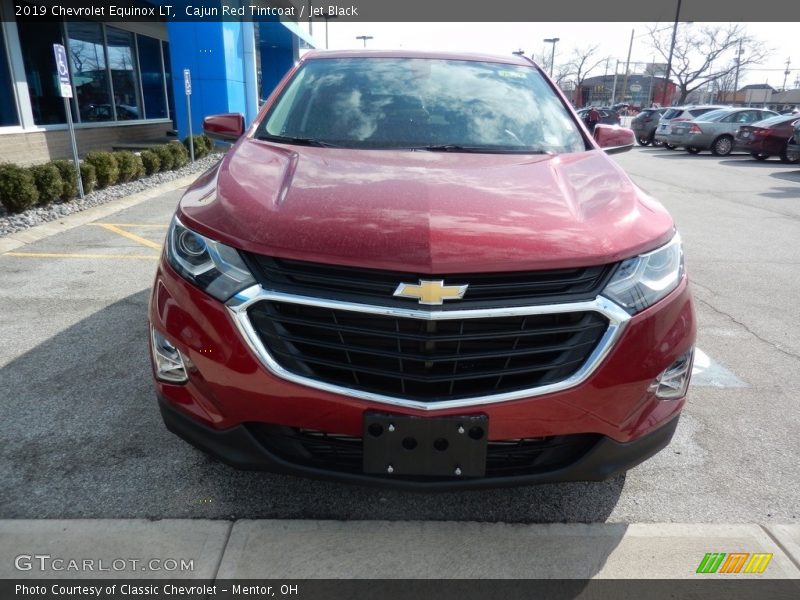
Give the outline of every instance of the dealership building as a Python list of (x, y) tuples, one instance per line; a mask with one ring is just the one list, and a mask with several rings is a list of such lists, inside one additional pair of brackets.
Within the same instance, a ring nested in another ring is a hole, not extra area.
[[(0, 162), (30, 164), (71, 156), (64, 101), (61, 95), (52, 44), (65, 45), (70, 68), (73, 96), (69, 101), (79, 153), (161, 139), (174, 129), (182, 139), (189, 129), (183, 70), (190, 70), (191, 85), (190, 108), (193, 131), (198, 133), (204, 115), (225, 112), (242, 112), (248, 121), (254, 118), (259, 105), (297, 59), (300, 48), (315, 47), (311, 26), (269, 15), (249, 20), (146, 21), (58, 18), (22, 14), (11, 0), (0, 1)], [(183, 10), (179, 2), (163, 0), (173, 10)], [(153, 1), (138, 4), (160, 5)]]

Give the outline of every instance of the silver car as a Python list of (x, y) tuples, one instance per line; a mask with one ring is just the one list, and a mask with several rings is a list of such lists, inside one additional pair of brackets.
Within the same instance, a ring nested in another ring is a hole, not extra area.
[(751, 108), (726, 108), (707, 113), (690, 121), (677, 123), (672, 126), (667, 142), (675, 147), (684, 147), (688, 152), (696, 154), (704, 150), (710, 150), (714, 155), (723, 156), (730, 154), (734, 146), (734, 138), (736, 131), (741, 125), (751, 123), (777, 115), (777, 113), (768, 110)]
[(664, 147), (671, 150), (675, 147), (668, 143), (667, 136), (669, 135), (672, 123), (677, 123), (692, 120), (706, 113), (726, 107), (718, 105), (689, 105), (685, 106), (671, 107), (660, 117), (659, 122), (654, 135), (654, 140), (658, 143), (664, 144)]

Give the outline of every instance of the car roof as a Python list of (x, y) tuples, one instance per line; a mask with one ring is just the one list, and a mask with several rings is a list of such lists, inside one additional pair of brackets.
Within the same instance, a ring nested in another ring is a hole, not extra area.
[(766, 124), (773, 125), (781, 125), (787, 123), (793, 123), (796, 119), (800, 124), (800, 114), (796, 114), (792, 115), (773, 115), (749, 125), (754, 126), (758, 126)]
[(516, 55), (497, 55), (478, 53), (402, 50), (382, 50), (356, 49), (354, 50), (313, 50), (307, 53), (302, 57), (300, 61), (327, 59), (354, 58), (411, 58), (487, 62), (532, 67), (538, 65), (529, 59)]
[(675, 106), (665, 107), (668, 109), (684, 111), (688, 110), (692, 110), (700, 108), (714, 109), (731, 108), (731, 107), (723, 105), (709, 105), (689, 105)]

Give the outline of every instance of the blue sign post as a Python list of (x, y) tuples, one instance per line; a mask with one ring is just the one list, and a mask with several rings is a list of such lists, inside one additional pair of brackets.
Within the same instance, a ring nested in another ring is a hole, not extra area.
[(80, 166), (77, 149), (69, 99), (73, 97), (73, 93), (66, 50), (62, 44), (53, 44), (56, 68), (59, 84), (60, 94), (63, 98), (73, 157), (77, 178), (78, 190), (80, 198), (84, 198), (84, 190), (80, 170)]

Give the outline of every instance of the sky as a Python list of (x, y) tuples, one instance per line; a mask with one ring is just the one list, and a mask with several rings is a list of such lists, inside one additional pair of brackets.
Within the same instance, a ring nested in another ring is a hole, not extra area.
[[(329, 23), (328, 36), (330, 49), (360, 48), (364, 43), (355, 36), (370, 35), (375, 39), (368, 40), (367, 47), (378, 49), (410, 49), (478, 52), (505, 54), (521, 49), (538, 61), (543, 52), (550, 52), (551, 46), (542, 42), (544, 38), (561, 38), (556, 47), (556, 65), (567, 60), (573, 49), (599, 45), (598, 58), (612, 57), (612, 72), (618, 58), (622, 64), (620, 72), (624, 71), (632, 30), (634, 34), (631, 62), (667, 62), (656, 54), (649, 43), (648, 29), (655, 23), (393, 23), (338, 22), (332, 19)], [(794, 81), (800, 74), (800, 46), (797, 42), (800, 23), (746, 23), (747, 31), (773, 50), (770, 59), (755, 68), (743, 71), (740, 77), (740, 85), (769, 82), (773, 87), (781, 87), (788, 57), (792, 60), (787, 88), (795, 88)], [(325, 23), (313, 23), (313, 33), (321, 48), (325, 48)], [(661, 23), (656, 26), (671, 29), (672, 23)], [(591, 74), (603, 74), (604, 66)], [(699, 24), (680, 24), (681, 27), (693, 27)]]

